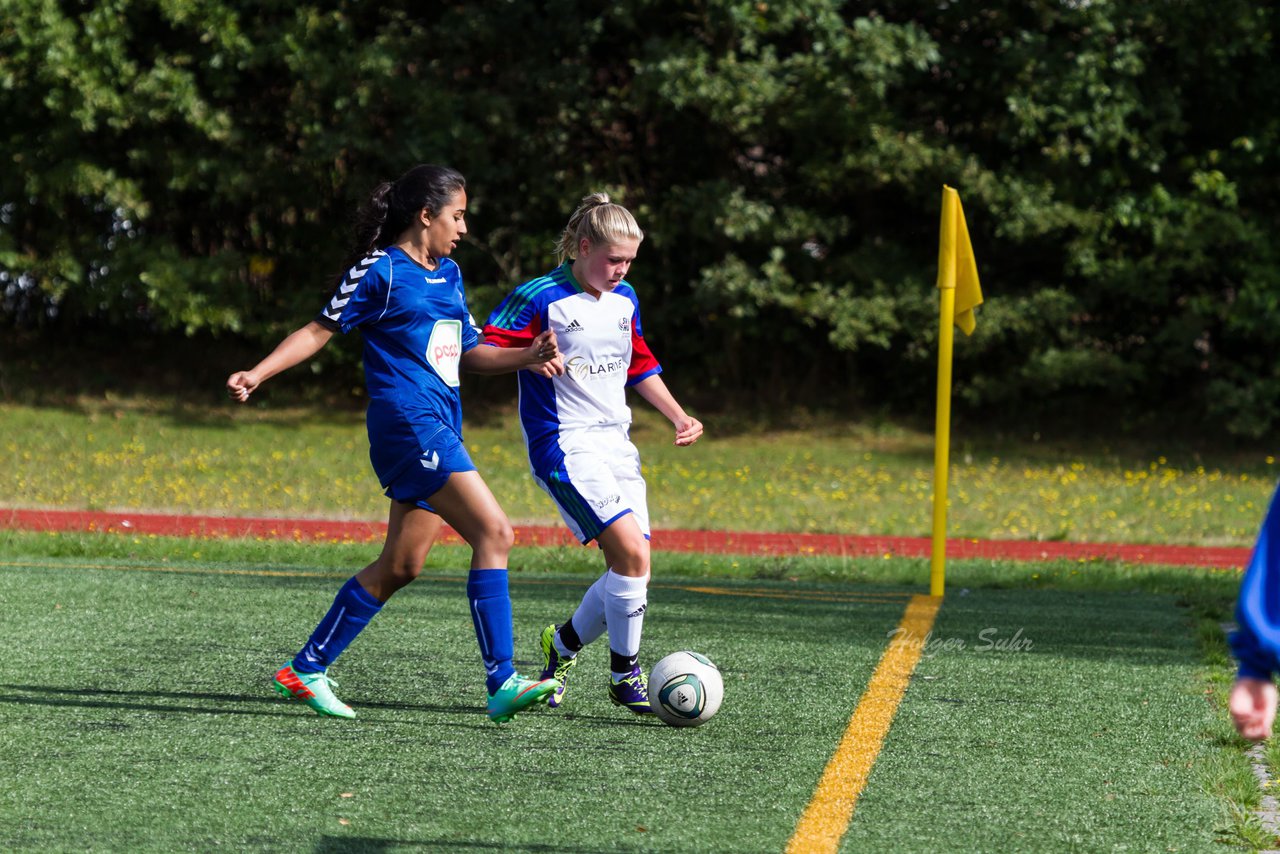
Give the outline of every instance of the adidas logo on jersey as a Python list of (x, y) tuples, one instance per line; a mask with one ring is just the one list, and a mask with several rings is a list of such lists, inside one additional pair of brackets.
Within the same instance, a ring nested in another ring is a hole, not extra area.
[(576, 318), (563, 328), (563, 333), (569, 333), (585, 331), (585, 327), (582, 326)]

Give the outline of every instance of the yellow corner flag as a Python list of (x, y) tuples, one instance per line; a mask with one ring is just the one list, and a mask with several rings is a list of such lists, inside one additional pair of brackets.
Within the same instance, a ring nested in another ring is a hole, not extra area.
[(976, 325), (974, 309), (983, 302), (976, 264), (959, 195), (954, 189), (944, 185), (943, 190), (939, 250), (939, 267), (937, 285), (939, 289), (955, 288), (954, 323), (967, 335), (972, 334)]
[(967, 336), (974, 331), (976, 324), (974, 309), (983, 302), (975, 260), (959, 196), (954, 189), (943, 185), (937, 287), (940, 292), (940, 313), (933, 521), (930, 584), (932, 596), (943, 597), (945, 586), (945, 567), (947, 491), (949, 460), (949, 432), (952, 367), (953, 329), (957, 325)]

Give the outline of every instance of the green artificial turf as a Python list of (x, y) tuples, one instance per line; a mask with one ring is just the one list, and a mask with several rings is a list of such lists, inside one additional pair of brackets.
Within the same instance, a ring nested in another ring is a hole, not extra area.
[(950, 851), (1215, 851), (1215, 833), (1226, 823), (1220, 807), (1204, 795), (1198, 770), (1213, 757), (1215, 745), (1204, 736), (1213, 719), (1197, 680), (1198, 657), (1188, 618), (1165, 596), (1137, 593), (975, 590), (964, 596), (949, 596), (849, 832), (842, 850)]
[[(483, 675), (465, 602), (462, 550), (434, 553), (426, 576), (396, 596), (333, 669), (340, 695), (359, 711), (357, 721), (322, 719), (270, 691), (269, 676), (303, 641), (343, 580), (368, 557), (369, 548), (90, 536), (8, 535), (0, 536), (0, 601), (4, 601), (6, 654), (0, 659), (0, 749), (10, 784), (0, 789), (0, 848), (47, 851), (287, 850), (292, 851), (782, 851), (912, 595), (925, 586), (896, 579), (887, 564), (658, 555), (645, 631), (644, 663), (683, 647), (707, 653), (722, 669), (727, 693), (720, 713), (701, 728), (679, 731), (614, 708), (605, 695), (607, 651), (594, 644), (574, 672), (566, 708), (534, 710), (501, 727), (483, 717)], [(1024, 567), (992, 564), (982, 571), (1024, 579), (1020, 587), (955, 589), (949, 594), (841, 846), (844, 851), (1220, 850), (1223, 806), (1204, 786), (1220, 712), (1206, 702), (1193, 616), (1173, 594), (1034, 588)], [(569, 615), (596, 568), (591, 550), (576, 549), (554, 568), (541, 550), (515, 556), (539, 567), (512, 572), (518, 668), (535, 671), (537, 631)], [(914, 578), (920, 562), (902, 562), (896, 574)]]

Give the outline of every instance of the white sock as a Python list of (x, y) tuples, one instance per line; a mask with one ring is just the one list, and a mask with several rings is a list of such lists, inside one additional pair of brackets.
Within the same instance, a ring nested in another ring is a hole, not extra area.
[[(647, 605), (647, 587), (650, 576), (636, 577), (624, 576), (610, 570), (605, 575), (603, 589), (605, 619), (607, 624), (611, 653), (632, 658), (638, 655), (641, 639), (644, 615)], [(631, 674), (625, 672), (621, 673), (611, 670), (615, 682)]]
[[(604, 597), (605, 578), (610, 574), (607, 570), (587, 590), (571, 618), (572, 624), (584, 648), (606, 631), (606, 627)], [(557, 632), (553, 641), (558, 653), (565, 657), (573, 657), (576, 653), (565, 648)]]

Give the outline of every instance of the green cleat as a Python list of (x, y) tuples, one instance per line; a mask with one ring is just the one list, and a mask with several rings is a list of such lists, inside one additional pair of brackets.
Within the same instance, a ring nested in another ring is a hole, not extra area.
[(316, 673), (299, 673), (295, 671), (291, 660), (275, 674), (274, 683), (275, 690), (286, 698), (300, 700), (321, 715), (345, 718), (356, 718), (355, 711), (336, 697), (330, 687), (338, 686), (324, 671)]
[(555, 679), (528, 680), (522, 677), (517, 673), (513, 673), (496, 692), (488, 697), (487, 713), (490, 719), (497, 723), (505, 723), (514, 718), (517, 712), (543, 700), (557, 688), (559, 684)]
[(567, 674), (577, 662), (577, 656), (567, 658), (560, 655), (554, 644), (554, 638), (557, 628), (554, 623), (544, 628), (540, 636), (540, 645), (544, 660), (544, 667), (541, 673), (541, 679), (555, 679), (559, 684), (547, 699), (549, 707), (556, 708), (563, 704), (567, 686)]

